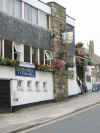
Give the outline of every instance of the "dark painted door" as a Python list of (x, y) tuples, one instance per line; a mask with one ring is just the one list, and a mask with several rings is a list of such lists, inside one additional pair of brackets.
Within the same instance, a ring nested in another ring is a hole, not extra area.
[(10, 80), (0, 80), (0, 109), (6, 107), (10, 107)]

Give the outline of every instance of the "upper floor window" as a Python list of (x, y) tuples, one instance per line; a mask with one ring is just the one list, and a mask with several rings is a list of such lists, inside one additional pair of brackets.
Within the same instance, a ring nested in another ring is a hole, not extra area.
[(14, 15), (15, 17), (19, 17), (19, 19), (22, 15), (22, 5), (20, 0), (15, 0), (15, 2)]
[(3, 1), (5, 0), (0, 0), (0, 11), (3, 11)]
[(46, 29), (47, 29), (47, 14), (41, 11), (39, 11), (38, 16), (38, 25)]
[(16, 17), (21, 17), (22, 15), (21, 1), (22, 0), (0, 0), (0, 10), (5, 12), (10, 15)]
[(30, 23), (33, 24), (37, 24), (38, 16), (38, 10), (25, 3), (24, 6), (24, 19)]
[[(19, 18), (22, 18), (26, 20), (24, 21), (30, 22), (28, 23), (35, 25), (33, 24), (38, 25), (41, 27), (46, 28), (44, 29), (48, 29), (50, 28), (50, 24), (49, 21), (50, 23), (49, 19), (50, 21), (50, 16), (46, 13), (40, 10), (39, 10), (36, 8), (28, 4), (23, 2), (20, 0), (0, 0), (0, 11), (2, 11), (10, 15), (11, 16)], [(22, 7), (22, 3), (24, 3), (23, 5)], [(24, 15), (24, 16), (22, 15), (23, 13)]]

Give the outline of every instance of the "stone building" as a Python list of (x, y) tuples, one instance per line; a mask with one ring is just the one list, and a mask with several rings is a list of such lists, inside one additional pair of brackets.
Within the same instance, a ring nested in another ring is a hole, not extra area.
[(72, 26), (71, 22), (70, 24), (66, 23), (69, 21), (67, 21), (68, 15), (66, 18), (66, 9), (60, 5), (54, 2), (48, 3), (50, 6), (52, 11), (51, 18), (51, 27), (52, 31), (54, 34), (54, 38), (52, 40), (51, 46), (53, 51), (53, 55), (55, 60), (59, 59), (63, 61), (64, 62), (64, 66), (61, 68), (56, 70), (54, 74), (54, 89), (55, 99), (57, 100), (61, 100), (67, 97), (68, 97), (68, 66), (67, 68), (65, 64), (74, 64), (75, 48), (74, 30), (74, 26)]

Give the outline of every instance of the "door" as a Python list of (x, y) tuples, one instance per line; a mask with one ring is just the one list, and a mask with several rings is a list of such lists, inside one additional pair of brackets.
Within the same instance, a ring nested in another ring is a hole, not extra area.
[(10, 107), (10, 80), (0, 80), (0, 109), (6, 108), (7, 106), (7, 108)]

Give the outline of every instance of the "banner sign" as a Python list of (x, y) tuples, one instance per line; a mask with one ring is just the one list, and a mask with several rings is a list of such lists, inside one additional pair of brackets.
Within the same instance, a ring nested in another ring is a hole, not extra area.
[(64, 32), (62, 33), (62, 37), (63, 43), (72, 43), (73, 41), (73, 32), (69, 31), (70, 32)]
[(30, 77), (36, 77), (36, 72), (34, 68), (23, 67), (19, 67), (15, 69), (15, 75), (17, 76)]

